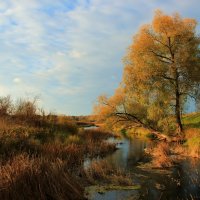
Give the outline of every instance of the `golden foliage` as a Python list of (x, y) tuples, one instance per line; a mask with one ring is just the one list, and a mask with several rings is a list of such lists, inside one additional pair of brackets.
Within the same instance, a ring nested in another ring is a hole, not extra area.
[[(114, 95), (109, 98), (104, 95), (99, 97), (97, 106), (95, 108), (96, 113), (100, 116), (104, 116), (110, 117), (114, 115), (116, 119), (123, 118), (123, 120), (128, 119), (140, 119), (138, 120), (142, 124), (152, 124), (152, 126), (162, 129), (166, 126), (171, 119), (169, 121), (169, 117), (176, 113), (176, 120), (179, 128), (182, 129), (181, 121), (180, 118), (182, 109), (188, 95), (195, 95), (198, 90), (198, 80), (194, 74), (193, 69), (195, 68), (196, 72), (200, 74), (200, 66), (199, 47), (200, 41), (195, 32), (196, 24), (196, 20), (193, 19), (183, 18), (177, 13), (170, 16), (165, 14), (159, 10), (157, 10), (151, 24), (147, 24), (142, 26), (137, 34), (133, 37), (133, 42), (130, 46), (124, 59), (124, 63), (125, 65), (122, 82)], [(126, 115), (121, 115), (123, 113)]]

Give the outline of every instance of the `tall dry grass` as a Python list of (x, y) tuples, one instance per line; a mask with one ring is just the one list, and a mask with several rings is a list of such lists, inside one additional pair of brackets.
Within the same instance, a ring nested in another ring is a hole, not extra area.
[(199, 158), (200, 156), (200, 137), (193, 137), (195, 138), (191, 138), (187, 140), (186, 144), (188, 148), (188, 153), (191, 157), (195, 157)]
[(186, 143), (185, 143), (187, 147), (188, 152), (187, 153), (189, 156), (194, 157), (200, 157), (200, 129), (196, 128), (190, 128), (186, 129), (184, 133), (185, 133)]
[(196, 128), (187, 128), (184, 132), (185, 138), (188, 139), (198, 137), (200, 137), (200, 129)]
[(114, 152), (116, 149), (116, 144), (112, 143), (109, 143), (104, 141), (100, 141), (96, 142), (92, 140), (88, 140), (85, 144), (84, 147), (85, 154), (86, 156), (91, 158), (98, 157), (103, 157), (108, 154)]
[(105, 140), (109, 138), (110, 137), (114, 137), (114, 134), (110, 132), (104, 131), (100, 129), (91, 129), (89, 130), (85, 130), (79, 133), (80, 137), (84, 138), (88, 140), (98, 141), (101, 140)]
[(26, 154), (20, 154), (9, 161), (5, 164), (0, 166), (0, 199), (7, 200), (22, 200), (28, 199), (33, 200), (38, 199), (45, 200), (49, 199), (60, 200), (64, 200), (84, 199), (83, 194), (83, 188), (77, 182), (75, 178), (71, 176), (67, 170), (65, 163), (58, 159), (56, 159), (52, 162), (50, 162), (44, 158), (38, 158), (30, 157)]
[(113, 134), (109, 132), (104, 131), (99, 129), (92, 129), (90, 130), (84, 130), (79, 133), (79, 137), (85, 142), (83, 142), (84, 152), (86, 156), (91, 158), (99, 156), (102, 157), (109, 153), (111, 153), (116, 150), (116, 146), (114, 143), (110, 143), (105, 140), (113, 136)]
[(164, 142), (159, 142), (161, 143), (158, 143), (156, 147), (154, 147), (151, 153), (152, 157), (153, 155), (153, 159), (152, 163), (154, 167), (163, 168), (171, 167), (173, 165), (173, 161), (171, 157), (170, 156), (171, 153), (169, 144)]
[(104, 160), (100, 160), (102, 161), (93, 161), (90, 166), (89, 168), (85, 169), (85, 175), (88, 181), (93, 184), (98, 183), (106, 184), (121, 185), (126, 186), (134, 184), (132, 182), (131, 175), (121, 169), (116, 167), (117, 166), (112, 165), (106, 161)]

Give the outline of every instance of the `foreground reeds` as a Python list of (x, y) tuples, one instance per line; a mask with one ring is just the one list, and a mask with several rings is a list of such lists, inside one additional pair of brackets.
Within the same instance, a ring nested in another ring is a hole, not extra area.
[(37, 115), (34, 102), (29, 102), (21, 101), (14, 110), (12, 115), (8, 113), (0, 107), (0, 199), (7, 200), (39, 199), (44, 200), (65, 200), (84, 199), (84, 191), (83, 187), (85, 182), (88, 182), (87, 177), (83, 175), (83, 162), (86, 157), (92, 158), (106, 155), (116, 149), (115, 144), (109, 143), (105, 140), (113, 134), (99, 130), (86, 130), (79, 131), (74, 122), (63, 116), (47, 115)]
[(39, 199), (43, 200), (50, 199), (61, 200), (84, 199), (83, 194), (83, 188), (77, 183), (76, 179), (69, 174), (66, 164), (59, 159), (55, 159), (54, 161), (50, 162), (44, 158), (31, 158), (26, 154), (20, 154), (7, 162), (5, 165), (0, 165), (0, 199), (8, 200)]

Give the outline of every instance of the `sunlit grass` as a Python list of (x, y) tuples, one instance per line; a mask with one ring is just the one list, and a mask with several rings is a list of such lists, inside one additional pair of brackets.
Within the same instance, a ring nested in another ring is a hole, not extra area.
[(187, 140), (186, 144), (188, 147), (188, 154), (193, 157), (200, 157), (200, 136), (196, 137), (194, 137)]
[(185, 127), (194, 128), (200, 128), (200, 113), (192, 113), (190, 114), (184, 115), (182, 120)]
[(130, 174), (129, 174), (116, 166), (113, 165), (104, 160), (100, 160), (102, 161), (93, 161), (90, 166), (90, 167), (85, 170), (85, 176), (86, 176), (88, 181), (93, 184), (112, 184), (118, 186), (120, 185), (125, 186), (129, 186), (133, 185)]
[(187, 140), (185, 144), (188, 148), (188, 155), (194, 157), (199, 157), (200, 155), (200, 113), (190, 113), (192, 114), (185, 115), (183, 118), (183, 122), (185, 126), (185, 132), (184, 130), (185, 138)]

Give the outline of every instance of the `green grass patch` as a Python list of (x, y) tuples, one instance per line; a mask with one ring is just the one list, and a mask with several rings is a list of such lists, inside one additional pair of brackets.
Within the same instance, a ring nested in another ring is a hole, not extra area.
[(196, 146), (200, 147), (200, 137), (195, 137), (188, 139), (186, 143), (186, 145), (193, 147)]
[(188, 128), (200, 128), (200, 113), (190, 113), (192, 114), (187, 114), (183, 116), (182, 121), (184, 126)]
[(188, 149), (189, 152), (188, 152), (190, 156), (195, 157), (199, 157), (200, 155), (200, 136), (196, 137), (195, 137), (188, 139), (186, 143), (184, 144), (187, 145)]

